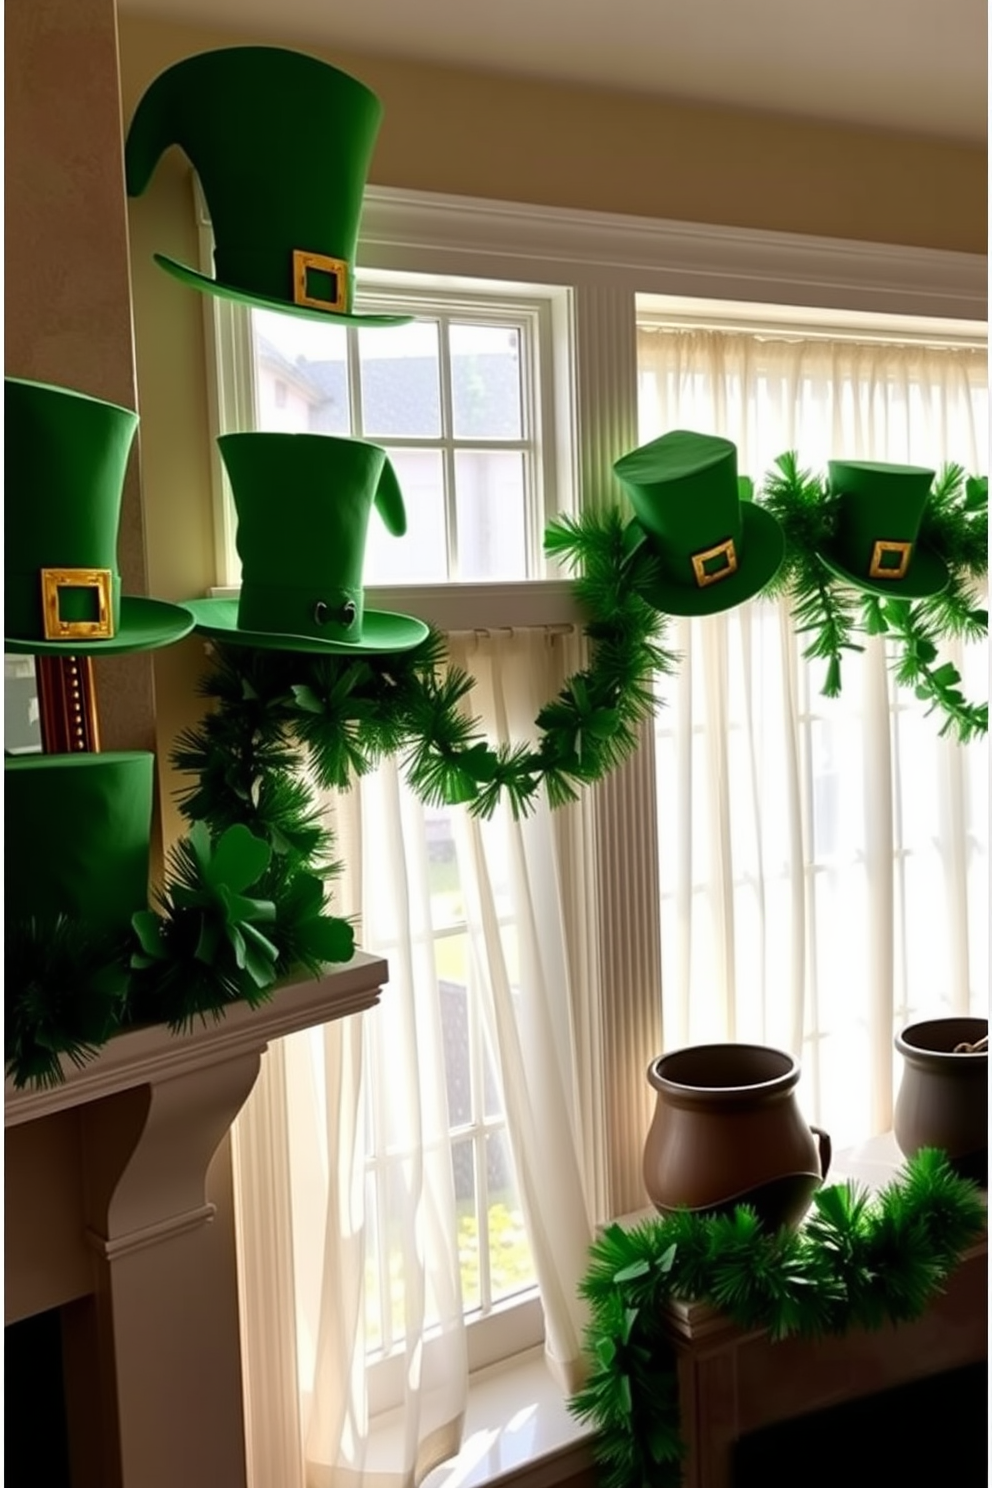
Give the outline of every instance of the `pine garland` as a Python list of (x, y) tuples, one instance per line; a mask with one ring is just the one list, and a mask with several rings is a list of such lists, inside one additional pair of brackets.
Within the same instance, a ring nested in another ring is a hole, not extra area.
[(936, 477), (920, 528), (919, 540), (945, 563), (951, 576), (944, 592), (915, 602), (857, 591), (830, 572), (816, 554), (833, 533), (837, 506), (824, 480), (800, 468), (795, 451), (778, 457), (761, 490), (758, 500), (779, 521), (785, 536), (785, 559), (777, 575), (764, 591), (769, 597), (783, 595), (790, 601), (797, 632), (811, 636), (803, 656), (827, 662), (822, 694), (831, 698), (841, 694), (843, 652), (863, 649), (855, 636), (885, 635), (895, 644), (894, 674), (899, 685), (913, 689), (929, 710), (944, 715), (940, 735), (952, 734), (963, 744), (988, 731), (988, 704), (967, 702), (961, 690), (961, 676), (952, 662), (939, 660), (939, 641), (956, 636), (975, 641), (988, 635), (988, 614), (977, 603), (973, 586), (987, 577), (988, 505), (987, 478), (967, 478), (961, 466), (947, 463)]
[[(172, 763), (190, 779), (179, 800), (191, 829), (170, 853), (165, 887), (155, 907), (134, 915), (134, 943), (119, 948), (112, 968), (100, 949), (87, 945), (85, 927), (62, 926), (60, 935), (24, 930), (13, 962), (16, 996), (8, 998), (7, 1069), (18, 1083), (62, 1080), (59, 1052), (82, 1063), (119, 1027), (139, 1021), (165, 1022), (176, 1031), (206, 1017), (219, 1017), (234, 1001), (264, 1001), (279, 977), (299, 965), (311, 971), (352, 956), (353, 927), (324, 911), (325, 888), (339, 872), (314, 790), (347, 788), (387, 756), (399, 755), (412, 788), (429, 804), (467, 803), (470, 810), (488, 818), (503, 798), (517, 817), (533, 810), (542, 787), (553, 807), (575, 799), (579, 789), (614, 769), (637, 748), (640, 724), (656, 709), (653, 673), (673, 670), (677, 661), (659, 642), (666, 621), (627, 584), (623, 517), (614, 512), (554, 523), (546, 536), (547, 548), (579, 573), (574, 582), (576, 599), (589, 615), (590, 666), (572, 676), (535, 719), (536, 743), (493, 747), (466, 706), (474, 679), (446, 663), (446, 642), (435, 632), (408, 654), (358, 657), (271, 652), (218, 644), (200, 692), (214, 705), (198, 725), (178, 737)], [(94, 987), (111, 980), (116, 993), (108, 1017), (79, 1020), (67, 1007), (63, 988), (80, 984), (70, 962), (93, 969)]]
[(126, 936), (94, 936), (88, 928), (62, 914), (35, 916), (24, 922), (8, 922), (5, 928), (5, 1067), (17, 1089), (29, 1084), (47, 1089), (64, 1081), (60, 1059), (63, 1054), (78, 1067), (91, 1057), (117, 1027), (124, 1008), (128, 983), (128, 946)]
[(874, 1197), (852, 1182), (819, 1190), (802, 1229), (767, 1232), (747, 1205), (721, 1216), (702, 1216), (687, 1211), (649, 1220), (631, 1229), (611, 1225), (590, 1249), (589, 1267), (579, 1290), (592, 1309), (585, 1339), (589, 1371), (586, 1383), (568, 1402), (573, 1415), (595, 1426), (594, 1450), (603, 1488), (680, 1488), (685, 1447), (681, 1438), (675, 1350), (665, 1330), (664, 1309), (671, 1300), (693, 1300), (714, 1306), (743, 1329), (763, 1328), (776, 1340), (792, 1335), (815, 1337), (909, 1321), (921, 1315), (967, 1247), (986, 1227), (986, 1206), (978, 1186), (955, 1175), (944, 1153), (928, 1148), (909, 1160), (901, 1174)]
[(215, 644), (213, 665), (201, 689), (217, 706), (178, 740), (172, 763), (196, 779), (181, 798), (181, 809), (191, 821), (206, 821), (213, 830), (240, 822), (278, 849), (292, 849), (308, 860), (321, 849), (316, 808), (301, 775), (301, 754), (316, 787), (346, 789), (388, 755), (399, 755), (411, 789), (429, 805), (466, 803), (473, 813), (489, 818), (504, 798), (516, 817), (533, 811), (542, 787), (552, 807), (577, 799), (578, 791), (620, 765), (637, 748), (640, 724), (657, 708), (653, 673), (674, 671), (677, 660), (659, 641), (666, 621), (627, 584), (623, 516), (614, 511), (554, 522), (546, 533), (547, 550), (581, 572), (574, 580), (575, 599), (589, 617), (584, 629), (593, 651), (589, 667), (571, 676), (535, 718), (536, 743), (493, 746), (466, 706), (474, 680), (459, 668), (447, 667), (444, 638), (434, 631), (421, 646), (401, 655), (360, 657), (272, 652)]
[[(445, 640), (435, 632), (410, 653), (356, 657), (287, 653), (214, 644), (212, 668), (200, 686), (213, 708), (177, 740), (172, 761), (190, 779), (179, 804), (192, 829), (169, 860), (169, 878), (159, 906), (135, 917), (136, 943), (109, 955), (78, 926), (20, 926), (8, 951), (7, 1069), (18, 1083), (61, 1079), (59, 1053), (80, 1062), (123, 1022), (149, 1016), (181, 1028), (197, 1017), (218, 1016), (232, 1000), (259, 1001), (290, 968), (348, 959), (354, 944), (350, 925), (323, 911), (324, 888), (338, 872), (314, 790), (347, 788), (387, 756), (398, 756), (412, 789), (429, 805), (465, 803), (472, 813), (489, 818), (504, 799), (516, 818), (533, 811), (543, 789), (551, 807), (560, 807), (629, 758), (658, 703), (653, 674), (675, 672), (678, 659), (663, 643), (667, 619), (640, 597), (651, 555), (630, 552), (625, 513), (609, 509), (549, 524), (545, 550), (570, 569), (591, 655), (588, 667), (572, 675), (534, 719), (534, 742), (493, 745), (468, 708), (473, 678), (447, 663)], [(778, 520), (785, 534), (785, 562), (765, 593), (789, 598), (798, 630), (810, 637), (805, 656), (826, 661), (825, 696), (840, 693), (843, 653), (861, 649), (858, 635), (885, 634), (897, 646), (895, 677), (943, 716), (942, 730), (965, 742), (988, 731), (987, 704), (966, 701), (956, 667), (938, 657), (938, 643), (947, 636), (986, 637), (988, 613), (976, 605), (973, 583), (987, 575), (987, 480), (966, 478), (960, 466), (947, 465), (935, 483), (919, 537), (946, 562), (951, 580), (943, 594), (915, 602), (859, 594), (833, 577), (816, 555), (835, 522), (835, 504), (822, 480), (803, 470), (792, 452), (780, 456), (757, 498)], [(84, 972), (79, 1017), (67, 1008), (63, 980), (73, 964)], [(238, 855), (261, 866), (251, 878), (230, 869)]]

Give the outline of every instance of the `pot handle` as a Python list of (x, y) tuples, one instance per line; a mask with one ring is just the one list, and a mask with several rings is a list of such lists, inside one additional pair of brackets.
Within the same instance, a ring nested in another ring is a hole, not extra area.
[(829, 1171), (832, 1155), (832, 1145), (830, 1136), (826, 1131), (816, 1126), (809, 1128), (817, 1138), (821, 1172), (821, 1181), (825, 1181)]

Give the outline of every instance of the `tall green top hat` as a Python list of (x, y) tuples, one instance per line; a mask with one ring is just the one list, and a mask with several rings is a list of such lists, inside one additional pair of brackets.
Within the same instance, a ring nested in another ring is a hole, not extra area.
[(750, 501), (750, 481), (738, 481), (736, 446), (724, 438), (686, 431), (672, 431), (616, 460), (613, 469), (630, 498), (637, 516), (627, 532), (635, 559), (632, 570), (637, 584), (637, 552), (653, 558), (651, 578), (638, 585), (646, 600), (662, 612), (687, 616), (706, 615), (726, 610), (750, 598), (773, 578), (784, 555), (784, 537), (774, 517)]
[(86, 925), (93, 935), (128, 935), (132, 913), (147, 906), (154, 756), (146, 752), (22, 756), (5, 760), (5, 835), (7, 870), (3, 892), (8, 923), (36, 919), (45, 924), (59, 914)]
[(215, 279), (158, 254), (155, 261), (184, 284), (242, 302), (304, 316), (365, 324), (396, 324), (409, 317), (359, 316), (353, 313), (355, 251), (365, 183), (382, 111), (380, 101), (363, 83), (314, 57), (281, 48), (239, 47), (198, 54), (178, 62), (155, 79), (138, 104), (126, 141), (125, 166), (128, 195), (142, 194), (162, 153), (172, 144), (180, 145), (199, 175), (215, 236)]
[(818, 555), (830, 571), (860, 589), (894, 598), (919, 599), (942, 591), (949, 581), (949, 572), (942, 560), (918, 539), (935, 472), (921, 467), (839, 460), (829, 462), (830, 491), (836, 499), (836, 528), (829, 542), (820, 549)]
[(5, 648), (11, 652), (46, 654), (112, 654), (160, 647), (179, 639), (192, 629), (192, 617), (181, 607), (146, 598), (121, 596), (116, 550), (125, 469), (138, 420), (135, 412), (68, 389), (14, 378), (5, 378)]
[(365, 609), (362, 576), (368, 521), (374, 503), (391, 534), (401, 536), (406, 528), (405, 504), (392, 466), (380, 446), (322, 434), (262, 433), (225, 434), (217, 440), (231, 482), (237, 513), (237, 548), (243, 564), (240, 600), (207, 599), (188, 602), (200, 631), (228, 643), (299, 652), (386, 653), (410, 650), (429, 634), (425, 623), (407, 615)]

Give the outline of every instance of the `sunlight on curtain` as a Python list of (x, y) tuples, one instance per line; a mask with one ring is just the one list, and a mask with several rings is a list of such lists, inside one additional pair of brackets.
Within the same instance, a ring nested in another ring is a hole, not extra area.
[[(441, 1002), (459, 976), (494, 1062), (470, 1076), (484, 1089), (485, 1121), (503, 1110), (533, 1269), (540, 1286), (548, 1364), (567, 1390), (577, 1382), (583, 1314), (576, 1290), (592, 1235), (580, 1167), (582, 1105), (576, 1088), (570, 961), (562, 897), (561, 815), (542, 805), (528, 821), (514, 824), (508, 811), (483, 824), (460, 808), (452, 811), (458, 899), (466, 926), (454, 946), (442, 937), (448, 899), (431, 884), (429, 813), (406, 788), (392, 760), (328, 805), (338, 853), (346, 868), (334, 891), (337, 912), (353, 915), (361, 948), (388, 958), (389, 980), (377, 1009), (271, 1045), (258, 1084), (235, 1129), (235, 1160), (242, 1270), (242, 1324), (252, 1488), (414, 1488), (435, 1465), (457, 1452), (467, 1389), (465, 1232), (460, 1223), (451, 1081)], [(470, 702), (493, 739), (522, 741), (532, 732), (535, 714), (577, 664), (579, 639), (540, 631), (451, 637), (451, 659), (477, 678)], [(370, 1421), (387, 1400), (397, 1406), (370, 1436)]]
[[(822, 698), (822, 664), (804, 662), (785, 607), (756, 600), (724, 615), (670, 623), (669, 641), (684, 658), (678, 675), (659, 684), (665, 704), (656, 726), (662, 907), (663, 1009), (666, 1047), (723, 1039), (772, 1043), (802, 1056), (799, 1096), (809, 1117), (830, 1130), (836, 1147), (887, 1129), (898, 1075), (891, 1041), (895, 1028), (918, 1016), (987, 1009), (988, 755), (985, 741), (964, 746), (938, 737), (939, 725), (909, 691), (894, 686), (880, 641), (845, 659), (841, 698)], [(779, 453), (796, 448), (803, 466), (822, 471), (831, 456), (939, 466), (952, 459), (976, 475), (987, 470), (988, 430), (986, 359), (979, 351), (641, 328), (638, 339), (641, 441), (678, 427), (725, 435), (737, 444), (740, 472), (759, 481)], [(988, 696), (988, 655), (986, 646), (948, 647), (972, 697)]]

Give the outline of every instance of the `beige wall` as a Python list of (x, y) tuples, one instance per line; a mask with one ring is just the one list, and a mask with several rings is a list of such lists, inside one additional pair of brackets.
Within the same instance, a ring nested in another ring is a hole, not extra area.
[[(114, 0), (8, 0), (4, 7), (5, 89), (5, 373), (75, 389), (123, 406), (135, 407), (135, 380)], [(105, 748), (153, 747), (152, 665), (146, 656), (130, 656), (96, 663), (96, 682), (102, 739)], [(117, 553), (125, 592), (144, 593), (146, 570), (137, 456), (132, 455), (123, 501)]]
[[(321, 54), (371, 85), (386, 106), (370, 178), (376, 184), (549, 205), (983, 253), (986, 248), (986, 163), (983, 149), (665, 102), (636, 96), (355, 55), (326, 48)], [(190, 597), (215, 580), (210, 504), (202, 297), (170, 280), (150, 262), (154, 250), (196, 263), (188, 167), (178, 151), (170, 151), (143, 197), (129, 205), (150, 590), (162, 598)], [(184, 55), (238, 42), (273, 42), (271, 37), (221, 35), (124, 15), (120, 19), (122, 99), (125, 124), (152, 77)], [(200, 707), (193, 688), (203, 649), (194, 639), (155, 657), (160, 749), (165, 755), (179, 728), (195, 719)]]
[[(386, 108), (370, 175), (375, 184), (674, 219), (980, 252), (986, 249), (986, 163), (983, 149), (945, 142), (924, 141), (707, 107), (693, 107), (640, 96), (356, 55), (329, 48), (305, 47), (361, 78), (379, 94)], [(123, 15), (120, 22), (125, 117), (151, 79), (168, 64), (191, 52), (258, 38), (199, 32)]]

